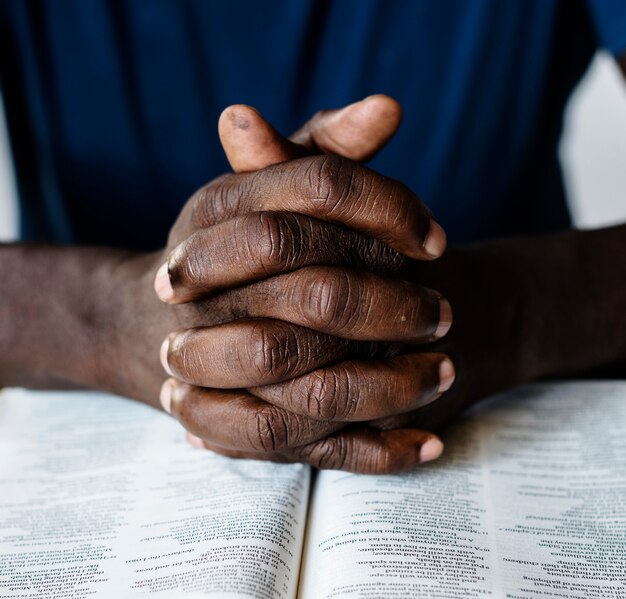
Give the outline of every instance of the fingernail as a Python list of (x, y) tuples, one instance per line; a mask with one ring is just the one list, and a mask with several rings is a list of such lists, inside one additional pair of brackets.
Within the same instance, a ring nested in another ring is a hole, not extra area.
[(161, 388), (160, 395), (160, 401), (165, 411), (169, 414), (171, 414), (171, 403), (174, 387), (174, 380), (169, 379), (164, 382)]
[(435, 220), (431, 218), (429, 230), (423, 243), (423, 247), (427, 254), (432, 258), (437, 258), (442, 255), (446, 247), (446, 235), (443, 229)]
[(440, 457), (443, 451), (444, 447), (443, 443), (437, 438), (431, 438), (422, 445), (420, 449), (419, 456), (420, 463), (423, 463), (435, 460)]
[(198, 437), (189, 433), (187, 433), (186, 438), (186, 440), (192, 447), (200, 449), (204, 449), (205, 447), (203, 441)]
[(446, 358), (439, 364), (439, 382), (438, 393), (442, 393), (448, 390), (452, 385), (455, 379), (455, 370), (453, 364), (450, 359)]
[(164, 263), (158, 270), (155, 278), (154, 287), (158, 297), (164, 302), (170, 302), (174, 296), (174, 291), (172, 287), (168, 270), (168, 264)]
[(164, 369), (170, 376), (174, 376), (169, 366), (168, 361), (168, 354), (170, 341), (168, 336), (163, 342), (160, 349), (160, 360), (162, 365)]
[(444, 298), (439, 298), (439, 324), (433, 336), (438, 339), (444, 336), (449, 330), (452, 324), (453, 317), (450, 303)]

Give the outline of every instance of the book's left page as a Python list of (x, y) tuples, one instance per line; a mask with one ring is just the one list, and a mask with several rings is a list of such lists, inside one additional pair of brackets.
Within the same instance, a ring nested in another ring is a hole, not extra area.
[(187, 446), (181, 427), (166, 414), (113, 396), (85, 393), (39, 393), (11, 390), (0, 393), (0, 598), (79, 597), (244, 597), (289, 599), (295, 597), (311, 475), (307, 467), (233, 460)]

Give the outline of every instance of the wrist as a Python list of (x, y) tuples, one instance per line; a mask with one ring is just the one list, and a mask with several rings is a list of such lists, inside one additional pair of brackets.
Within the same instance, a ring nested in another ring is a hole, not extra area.
[(445, 258), (448, 263), (439, 289), (450, 299), (454, 314), (454, 322), (447, 341), (459, 370), (463, 370), (477, 391), (470, 393), (474, 397), (480, 397), (519, 383), (545, 378), (566, 377), (600, 374), (604, 376), (622, 376), (626, 369), (626, 320), (623, 316), (626, 303), (626, 266), (618, 258), (626, 249), (626, 227), (592, 231), (571, 231), (547, 236), (498, 240), (452, 249)]
[(118, 254), (103, 262), (93, 274), (94, 303), (93, 308), (95, 330), (93, 339), (94, 357), (91, 370), (94, 387), (124, 396), (140, 400), (155, 406), (159, 404), (158, 398), (160, 387), (166, 376), (159, 362), (159, 348), (164, 338), (175, 326), (173, 322), (173, 308), (160, 302), (153, 289), (154, 276), (163, 259), (161, 251), (149, 254)]
[(92, 275), (104, 258), (104, 250), (54, 247), (16, 244), (0, 247), (0, 273), (3, 283), (3, 293), (0, 305), (0, 375), (3, 384), (34, 387), (77, 387), (92, 386), (91, 372), (94, 358), (95, 320), (93, 310), (93, 294)]
[[(164, 319), (148, 317), (148, 304), (153, 300), (156, 306), (163, 309), (153, 291), (148, 269), (159, 260), (157, 256), (144, 256), (108, 249), (41, 246), (17, 244), (0, 246), (0, 277), (4, 284), (0, 305), (0, 385), (42, 388), (90, 388), (104, 390), (147, 400), (158, 385), (158, 339), (155, 339), (154, 360), (150, 362), (148, 346), (151, 336), (150, 324)], [(151, 367), (153, 381), (149, 388), (140, 392), (136, 380), (141, 379), (145, 384), (148, 379), (147, 372)], [(140, 368), (135, 367), (131, 358), (140, 355)]]
[(624, 308), (626, 304), (626, 267), (620, 257), (626, 249), (626, 228), (622, 227), (590, 231), (573, 231), (529, 240), (525, 251), (532, 294), (529, 298), (528, 321), (533, 334), (528, 337), (532, 342), (528, 358), (537, 377), (576, 377), (598, 374), (602, 376), (623, 376), (626, 364), (626, 321)]
[(417, 281), (439, 291), (448, 299), (452, 307), (453, 321), (450, 332), (432, 348), (445, 353), (451, 357), (456, 369), (455, 393), (458, 397), (459, 407), (533, 378), (537, 375), (532, 350), (536, 344), (533, 338), (536, 332), (529, 314), (530, 307), (528, 298), (531, 288), (524, 254), (519, 248), (516, 239), (481, 243), (460, 247), (451, 247), (441, 259), (427, 265), (418, 264)]

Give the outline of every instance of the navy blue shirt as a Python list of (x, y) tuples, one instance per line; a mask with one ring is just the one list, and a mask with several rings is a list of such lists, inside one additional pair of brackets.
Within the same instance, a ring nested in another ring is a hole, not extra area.
[(141, 249), (161, 247), (180, 209), (193, 190), (228, 169), (215, 131), (220, 110), (234, 102), (254, 105), (281, 131), (289, 134), (320, 108), (338, 107), (374, 93), (386, 93), (401, 101), (406, 116), (400, 133), (372, 164), (373, 168), (405, 182), (425, 200), (455, 242), (563, 229), (570, 225), (556, 152), (565, 102), (598, 45), (618, 54), (626, 50), (626, 1), (620, 0), (255, 0), (117, 0), (0, 0), (0, 73), (18, 179), (23, 239), (67, 243), (94, 243)]

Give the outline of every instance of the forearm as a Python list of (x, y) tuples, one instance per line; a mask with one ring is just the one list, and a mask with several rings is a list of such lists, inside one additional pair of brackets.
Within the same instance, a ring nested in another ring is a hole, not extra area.
[(610, 376), (623, 376), (626, 372), (626, 259), (626, 225), (593, 231), (574, 231), (550, 237), (538, 238), (528, 245), (527, 266), (530, 276), (531, 292), (528, 299), (530, 304), (526, 314), (529, 324), (529, 342), (524, 356), (530, 373), (542, 377), (582, 375), (598, 373)]
[(133, 254), (102, 248), (58, 247), (16, 244), (0, 246), (0, 278), (2, 282), (2, 294), (0, 302), (0, 385), (45, 388), (86, 387), (133, 395), (123, 364), (122, 329), (128, 310), (123, 297), (128, 290), (115, 287), (116, 272), (137, 259)]
[(450, 299), (454, 313), (454, 324), (448, 337), (442, 343), (444, 351), (449, 351), (459, 367), (461, 379), (470, 381), (474, 400), (513, 384), (548, 377), (582, 376), (595, 373), (620, 376), (626, 372), (626, 260), (626, 226), (594, 231), (572, 231), (546, 236), (497, 240), (451, 250), (438, 265), (434, 264), (426, 274), (428, 283), (441, 291)]

